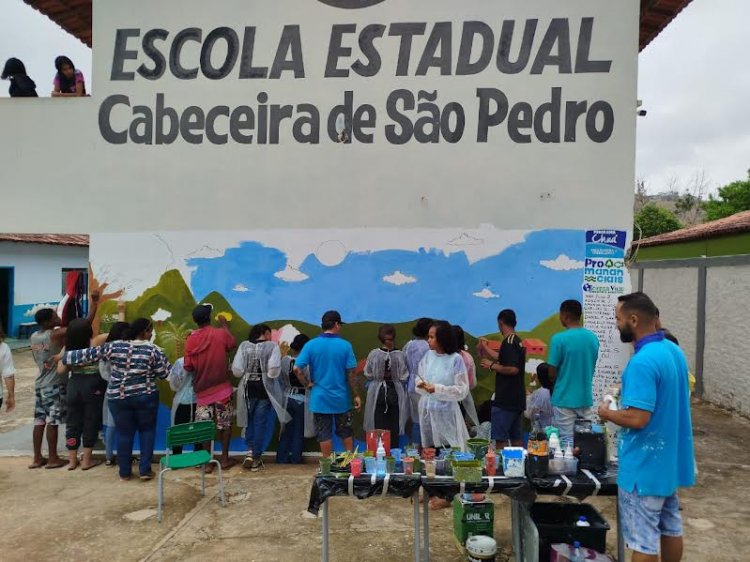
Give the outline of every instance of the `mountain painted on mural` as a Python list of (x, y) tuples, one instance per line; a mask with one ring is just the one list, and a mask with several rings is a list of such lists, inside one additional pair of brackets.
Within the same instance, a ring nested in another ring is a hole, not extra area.
[(496, 315), (503, 308), (512, 308), (517, 312), (520, 330), (530, 330), (557, 310), (560, 302), (568, 298), (580, 298), (585, 239), (584, 232), (572, 230), (531, 231), (522, 240), (495, 254), (476, 260), (470, 258), (470, 246), (481, 242), (468, 236), (456, 242), (467, 247), (467, 251), (448, 252), (427, 247), (416, 250), (380, 250), (348, 252), (333, 241), (325, 242), (333, 250), (324, 256), (312, 253), (300, 259), (297, 267), (290, 266), (287, 253), (267, 243), (247, 241), (214, 256), (187, 259), (190, 272), (190, 289), (193, 295), (207, 295), (215, 292), (225, 297), (232, 308), (250, 323), (275, 318), (294, 318), (316, 326), (325, 309), (338, 309), (347, 322), (407, 322), (422, 316), (447, 319), (475, 335), (496, 331)]

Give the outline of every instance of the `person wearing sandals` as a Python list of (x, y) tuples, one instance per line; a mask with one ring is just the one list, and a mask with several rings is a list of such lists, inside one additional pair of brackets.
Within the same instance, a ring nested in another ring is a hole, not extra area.
[(135, 433), (139, 433), (140, 449), (139, 475), (142, 480), (150, 480), (155, 476), (151, 468), (159, 403), (159, 394), (156, 381), (167, 377), (170, 366), (168, 359), (161, 350), (150, 342), (153, 332), (153, 323), (143, 317), (132, 322), (129, 334), (130, 341), (114, 341), (97, 347), (66, 352), (63, 358), (63, 365), (79, 366), (90, 364), (105, 360), (110, 362), (112, 371), (107, 396), (115, 421), (118, 433), (117, 443), (119, 475), (122, 480), (130, 480), (132, 473), (132, 452)]
[[(103, 404), (108, 382), (100, 376), (99, 364), (70, 367), (58, 365), (58, 375), (68, 376), (67, 389), (67, 407), (66, 444), (69, 459), (68, 470), (74, 470), (79, 467), (85, 471), (98, 466), (102, 461), (92, 459), (93, 451), (102, 422)], [(70, 322), (65, 337), (65, 347), (66, 351), (82, 350), (97, 346), (98, 342), (94, 338), (92, 324), (88, 319), (75, 319)], [(83, 456), (80, 462), (78, 458), (78, 451), (82, 444)]]

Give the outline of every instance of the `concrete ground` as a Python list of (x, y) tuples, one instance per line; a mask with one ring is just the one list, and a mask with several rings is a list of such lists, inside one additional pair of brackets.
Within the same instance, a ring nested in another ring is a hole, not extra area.
[[(216, 560), (268, 561), (315, 560), (320, 557), (320, 521), (305, 513), (315, 466), (278, 466), (268, 463), (264, 472), (252, 474), (237, 467), (226, 473), (228, 506), (221, 509), (216, 499), (215, 477), (209, 477), (208, 495), (201, 498), (199, 473), (190, 469), (168, 475), (165, 522), (155, 522), (156, 482), (119, 482), (115, 468), (98, 467), (88, 472), (59, 470), (27, 470), (28, 457), (0, 457), (0, 511), (1, 559), (6, 562), (89, 560), (123, 561)], [(750, 559), (750, 535), (745, 531), (750, 520), (750, 449), (747, 445), (750, 421), (701, 403), (694, 406), (694, 428), (699, 471), (698, 486), (682, 493), (686, 536), (684, 561), (738, 561)], [(409, 500), (335, 498), (331, 500), (331, 561), (404, 561), (412, 559), (412, 512)], [(0, 413), (0, 450), (6, 451), (11, 435), (23, 452), (30, 446), (22, 440), (33, 410), (33, 369), (28, 353), (16, 354), (18, 407), (12, 414)], [(464, 560), (453, 544), (450, 511), (431, 512), (431, 560), (450, 562)], [(495, 535), (501, 549), (498, 561), (511, 559), (509, 501), (502, 496), (492, 496), (496, 503)], [(590, 500), (614, 527), (608, 538), (608, 549), (614, 553), (616, 539), (614, 503), (609, 497)]]

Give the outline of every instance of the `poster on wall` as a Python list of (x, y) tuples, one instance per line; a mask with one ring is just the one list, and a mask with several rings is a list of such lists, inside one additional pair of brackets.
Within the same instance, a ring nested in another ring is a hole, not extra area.
[(597, 405), (604, 396), (611, 394), (620, 383), (621, 372), (631, 353), (630, 346), (621, 342), (614, 318), (614, 313), (618, 297), (630, 291), (630, 281), (625, 262), (627, 232), (618, 230), (591, 230), (586, 232), (585, 264), (583, 282), (584, 326), (595, 333), (599, 339), (600, 347), (594, 380), (594, 400)]

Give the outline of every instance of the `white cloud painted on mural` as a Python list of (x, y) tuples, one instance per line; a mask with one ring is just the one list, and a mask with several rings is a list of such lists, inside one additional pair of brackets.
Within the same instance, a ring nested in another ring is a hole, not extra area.
[(500, 298), (500, 295), (494, 293), (486, 286), (484, 289), (478, 292), (473, 293), (473, 296), (480, 298), (487, 299), (496, 299)]
[(159, 308), (155, 313), (151, 315), (151, 320), (156, 322), (160, 322), (168, 320), (172, 315), (172, 313), (161, 308)]
[(235, 292), (245, 293), (250, 291), (250, 289), (243, 284), (239, 283), (234, 286), (232, 290)]
[[(195, 267), (188, 265), (188, 260), (198, 258), (215, 258), (249, 240), (286, 253), (287, 267), (273, 275), (279, 279), (289, 282), (299, 282), (310, 278), (298, 269), (309, 256), (316, 256), (324, 265), (333, 266), (347, 254), (387, 250), (418, 251), (440, 251), (447, 255), (464, 253), (470, 264), (495, 255), (514, 245), (523, 243), (529, 231), (517, 230), (500, 230), (489, 224), (483, 224), (476, 228), (459, 229), (441, 228), (388, 228), (228, 231), (141, 232), (127, 234), (129, 243), (140, 250), (130, 259), (122, 259), (123, 233), (104, 233), (93, 236), (89, 255), (96, 274), (105, 271), (113, 289), (125, 288), (125, 300), (132, 300), (154, 285), (167, 270), (176, 269), (190, 286)], [(161, 243), (153, 244), (154, 237)]]
[(563, 253), (553, 260), (542, 260), (539, 264), (549, 269), (557, 271), (566, 271), (583, 269), (585, 264), (581, 261), (574, 260)]
[(399, 286), (408, 284), (412, 284), (417, 282), (417, 278), (403, 273), (399, 270), (396, 270), (393, 274), (385, 276), (381, 279), (387, 283)]
[(284, 281), (289, 282), (300, 282), (305, 280), (309, 278), (309, 276), (305, 274), (298, 269), (291, 266), (292, 265), (287, 265), (285, 269), (274, 274), (274, 278), (275, 277)]

